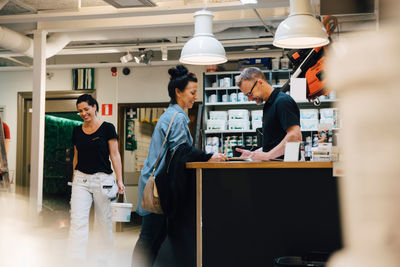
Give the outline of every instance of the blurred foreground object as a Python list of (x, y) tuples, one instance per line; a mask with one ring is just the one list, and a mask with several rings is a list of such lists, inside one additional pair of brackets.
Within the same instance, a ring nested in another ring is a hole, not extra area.
[[(327, 266), (332, 267), (350, 266), (355, 267), (374, 267), (378, 266), (393, 267), (400, 267), (400, 179), (400, 167), (399, 160), (400, 142), (398, 136), (400, 125), (400, 106), (398, 102), (400, 95), (398, 80), (400, 69), (400, 23), (399, 16), (390, 16), (394, 12), (399, 13), (400, 7), (398, 1), (380, 1), (383, 21), (380, 25), (380, 30), (372, 33), (361, 33), (338, 44), (335, 48), (327, 57), (327, 82), (330, 89), (336, 90), (340, 98), (339, 107), (342, 113), (343, 125), (340, 142), (345, 176), (340, 179), (340, 198), (342, 222), (343, 248), (331, 258)], [(391, 13), (385, 14), (388, 9)]]

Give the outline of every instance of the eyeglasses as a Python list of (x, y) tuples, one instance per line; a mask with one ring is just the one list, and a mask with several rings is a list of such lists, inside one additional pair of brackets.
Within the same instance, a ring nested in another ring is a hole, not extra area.
[(252, 95), (252, 92), (256, 85), (258, 81), (257, 79), (256, 81), (249, 92), (245, 94), (246, 97), (250, 97), (248, 96)]

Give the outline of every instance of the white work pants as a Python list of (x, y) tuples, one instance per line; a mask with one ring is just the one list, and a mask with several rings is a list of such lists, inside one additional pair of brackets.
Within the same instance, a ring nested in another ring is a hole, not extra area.
[(71, 219), (69, 237), (69, 256), (73, 259), (85, 259), (88, 241), (89, 223), (89, 215), (92, 202), (94, 200), (95, 220), (95, 230), (97, 239), (96, 245), (93, 249), (93, 256), (99, 259), (107, 260), (111, 255), (113, 244), (112, 224), (110, 206), (110, 199), (102, 193), (102, 181), (110, 179), (110, 176), (114, 178), (112, 174), (98, 173), (89, 175), (76, 170), (74, 174), (74, 179), (72, 187), (71, 202)]

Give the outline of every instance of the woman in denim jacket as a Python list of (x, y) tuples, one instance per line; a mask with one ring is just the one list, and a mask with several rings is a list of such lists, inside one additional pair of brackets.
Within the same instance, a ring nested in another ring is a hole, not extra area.
[[(171, 100), (168, 108), (159, 119), (153, 133), (148, 155), (144, 163), (139, 182), (139, 197), (137, 213), (142, 216), (142, 227), (140, 235), (135, 247), (133, 254), (132, 266), (137, 267), (149, 267), (153, 265), (160, 247), (166, 237), (167, 231), (167, 217), (162, 214), (157, 214), (151, 213), (143, 209), (141, 204), (144, 188), (156, 162), (158, 156), (161, 151), (161, 158), (159, 165), (155, 173), (155, 177), (165, 164), (165, 155), (168, 150), (172, 150), (181, 144), (185, 143), (192, 145), (193, 141), (188, 127), (189, 119), (184, 110), (192, 108), (197, 98), (198, 85), (196, 75), (188, 71), (183, 65), (179, 65), (174, 68), (169, 68), (170, 81), (168, 85), (168, 92)], [(178, 112), (173, 122), (166, 144), (162, 152), (161, 147), (163, 142), (170, 122), (173, 116), (177, 112)], [(227, 160), (226, 156), (216, 152), (209, 161), (223, 161)]]

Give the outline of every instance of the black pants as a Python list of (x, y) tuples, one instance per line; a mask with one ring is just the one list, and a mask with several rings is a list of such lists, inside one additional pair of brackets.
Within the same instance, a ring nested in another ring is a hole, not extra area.
[(132, 267), (151, 267), (156, 259), (158, 252), (167, 235), (167, 219), (165, 215), (156, 214), (151, 214), (143, 216), (141, 232), (138, 240), (135, 246), (132, 257)]

